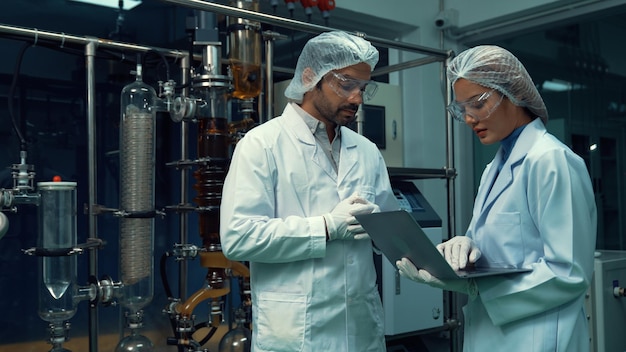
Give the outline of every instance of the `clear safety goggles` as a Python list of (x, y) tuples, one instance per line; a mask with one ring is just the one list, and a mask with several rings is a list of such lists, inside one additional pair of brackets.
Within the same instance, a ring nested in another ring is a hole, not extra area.
[(373, 98), (377, 92), (378, 86), (374, 81), (349, 78), (337, 72), (330, 71), (331, 78), (329, 81), (329, 85), (336, 94), (343, 98), (350, 98), (359, 93), (362, 97), (363, 101), (367, 101)]
[(498, 107), (501, 103), (504, 97), (504, 94), (497, 94), (501, 97), (497, 100), (493, 99), (489, 99), (495, 91), (495, 89), (483, 93), (479, 96), (468, 101), (462, 102), (453, 102), (448, 105), (447, 109), (453, 118), (460, 122), (465, 123), (465, 119), (468, 115), (477, 122), (487, 119)]

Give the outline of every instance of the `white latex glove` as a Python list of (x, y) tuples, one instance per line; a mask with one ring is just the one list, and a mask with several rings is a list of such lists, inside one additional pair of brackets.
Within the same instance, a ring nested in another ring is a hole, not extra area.
[[(373, 213), (380, 212), (380, 208), (376, 204), (366, 201), (366, 205), (370, 206), (372, 210), (364, 212), (356, 213), (351, 213), (352, 217), (351, 215), (347, 220), (348, 225), (349, 223), (348, 230), (350, 232), (355, 233), (354, 238), (355, 240), (370, 239), (370, 237), (357, 220), (354, 216), (355, 215), (366, 213)], [(364, 210), (370, 210), (369, 209), (361, 209)]]
[(365, 232), (362, 226), (356, 222), (354, 215), (358, 214), (371, 213), (377, 206), (369, 202), (355, 193), (351, 196), (337, 204), (337, 205), (332, 212), (324, 215), (329, 240), (348, 240), (357, 239), (355, 236), (364, 234)]
[(482, 254), (481, 252), (470, 238), (466, 236), (455, 236), (449, 240), (436, 246), (439, 251), (454, 270), (463, 269), (469, 264), (473, 264), (480, 258)]
[(459, 279), (443, 281), (433, 276), (426, 270), (416, 268), (414, 264), (407, 258), (403, 258), (395, 262), (400, 275), (419, 283), (424, 283), (432, 287), (438, 288), (449, 291), (453, 291), (476, 296), (477, 292), (476, 284), (472, 281), (467, 279)]

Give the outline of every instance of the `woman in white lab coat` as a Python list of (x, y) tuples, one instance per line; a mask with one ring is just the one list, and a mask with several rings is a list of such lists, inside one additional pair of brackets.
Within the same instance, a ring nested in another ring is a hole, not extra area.
[(483, 144), (500, 143), (500, 148), (483, 173), (474, 205), (473, 216), (465, 236), (457, 236), (437, 246), (453, 268), (463, 268), (467, 265), (530, 267), (530, 272), (497, 277), (442, 282), (425, 271), (417, 268), (406, 258), (396, 263), (402, 275), (445, 289), (469, 294), (468, 304), (464, 307), (464, 351), (588, 351), (590, 347), (588, 324), (584, 308), (585, 295), (592, 279), (596, 232), (596, 205), (588, 171), (583, 160), (548, 132), (545, 127), (548, 117), (544, 103), (523, 65), (509, 52), (497, 46), (479, 46), (464, 51), (452, 60), (448, 68), (448, 77), (454, 89), (455, 100), (448, 108), (452, 116), (468, 125)]
[(355, 119), (356, 109), (368, 95), (373, 94), (370, 74), (378, 59), (378, 51), (365, 40), (342, 32), (328, 32), (314, 38), (305, 45), (298, 62), (295, 75), (285, 94), (291, 101), (281, 115), (253, 129), (237, 144), (224, 186), (221, 208), (221, 241), (224, 254), (231, 260), (249, 261), (253, 310), (253, 352), (307, 351), (378, 352), (386, 350), (383, 328), (383, 311), (376, 283), (372, 243), (351, 214), (384, 210), (397, 210), (398, 204), (392, 191), (385, 163), (376, 145), (344, 126)]

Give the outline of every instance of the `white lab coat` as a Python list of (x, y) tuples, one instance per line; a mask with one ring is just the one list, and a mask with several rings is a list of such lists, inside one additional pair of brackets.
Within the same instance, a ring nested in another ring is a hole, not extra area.
[(253, 308), (253, 352), (309, 351), (340, 351), (344, 352), (385, 351), (382, 307), (376, 283), (372, 244), (369, 240), (327, 242), (323, 214), (331, 212), (338, 203), (356, 192), (379, 206), (383, 212), (400, 208), (391, 188), (385, 163), (376, 145), (346, 127), (341, 127), (341, 148), (337, 174), (305, 123), (291, 105), (287, 105), (283, 114), (249, 131), (236, 147), (223, 190), (221, 209), (221, 241), (224, 254), (231, 260), (249, 261)]
[(596, 205), (588, 171), (583, 160), (546, 131), (542, 122), (538, 117), (522, 131), (490, 192), (489, 186), (495, 175), (501, 149), (484, 171), (474, 206), (473, 216), (467, 233), (482, 251), (481, 264), (500, 265), (531, 266), (534, 271), (505, 278), (485, 278), (476, 280), (480, 296), (470, 300), (463, 310), (465, 318), (464, 351), (568, 351), (588, 351), (590, 347), (587, 318), (584, 309), (584, 297), (592, 279), (596, 232)]

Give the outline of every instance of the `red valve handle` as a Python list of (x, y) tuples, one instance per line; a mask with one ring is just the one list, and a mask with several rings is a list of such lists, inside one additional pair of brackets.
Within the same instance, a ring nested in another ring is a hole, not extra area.
[(335, 1), (333, 0), (319, 0), (317, 4), (318, 8), (322, 11), (329, 11), (335, 9)]

